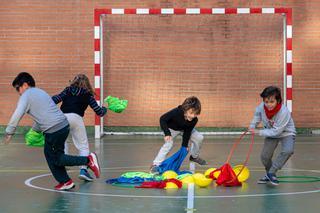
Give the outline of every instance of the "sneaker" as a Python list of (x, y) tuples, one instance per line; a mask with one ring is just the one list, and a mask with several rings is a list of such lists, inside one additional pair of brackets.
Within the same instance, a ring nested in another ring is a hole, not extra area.
[(159, 167), (156, 165), (152, 165), (150, 169), (150, 173), (153, 174), (159, 174)]
[(82, 169), (81, 168), (80, 173), (78, 177), (80, 179), (85, 181), (89, 181), (89, 182), (93, 181), (93, 178), (86, 169)]
[(265, 174), (265, 176), (258, 180), (257, 183), (260, 184), (265, 184), (269, 182), (269, 180), (267, 176)]
[(55, 190), (64, 191), (62, 190), (67, 190), (71, 189), (75, 187), (75, 185), (71, 179), (65, 183), (59, 183), (59, 184), (55, 186)]
[(190, 159), (190, 161), (198, 163), (200, 165), (207, 165), (207, 162), (203, 159), (199, 157), (195, 158), (190, 155), (189, 161)]
[(267, 173), (266, 177), (267, 177), (271, 184), (275, 186), (279, 185), (279, 182), (275, 174), (271, 173)]
[(88, 157), (89, 161), (88, 166), (94, 173), (94, 175), (97, 177), (95, 178), (99, 178), (100, 176), (100, 168), (97, 156), (93, 151), (92, 153), (90, 153)]

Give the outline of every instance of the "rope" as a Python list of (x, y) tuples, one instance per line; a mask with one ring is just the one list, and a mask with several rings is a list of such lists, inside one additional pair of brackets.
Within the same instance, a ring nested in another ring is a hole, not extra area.
[(278, 176), (279, 182), (286, 183), (307, 183), (316, 182), (320, 182), (320, 177), (312, 176)]
[[(243, 164), (243, 166), (240, 171), (237, 175), (237, 177), (239, 176), (247, 164), (248, 161), (253, 148), (254, 140), (254, 134), (252, 131), (251, 136), (251, 141), (248, 153), (247, 154), (246, 158)], [(242, 139), (248, 132), (248, 130), (241, 134), (241, 135), (238, 140), (234, 143), (232, 148), (227, 159), (226, 163), (229, 163), (230, 160), (234, 152), (234, 151)]]

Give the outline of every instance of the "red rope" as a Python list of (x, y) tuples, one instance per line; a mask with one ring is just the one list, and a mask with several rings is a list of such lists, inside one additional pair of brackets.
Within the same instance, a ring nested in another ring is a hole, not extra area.
[[(244, 160), (243, 166), (237, 176), (238, 177), (240, 175), (244, 168), (246, 166), (249, 159), (250, 155), (251, 154), (254, 142), (254, 132), (251, 132), (251, 141), (248, 153), (247, 154), (245, 161)], [(233, 154), (235, 149), (238, 145), (242, 139), (248, 132), (248, 130), (246, 131), (245, 132), (241, 134), (240, 138), (234, 143), (232, 148), (227, 159), (226, 163), (230, 163), (229, 162)]]

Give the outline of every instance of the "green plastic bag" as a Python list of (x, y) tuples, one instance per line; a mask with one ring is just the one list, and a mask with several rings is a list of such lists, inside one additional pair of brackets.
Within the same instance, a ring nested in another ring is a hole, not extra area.
[(127, 100), (122, 100), (116, 97), (108, 96), (108, 97), (104, 99), (104, 103), (105, 101), (108, 105), (108, 109), (116, 113), (120, 113), (124, 111), (127, 108), (128, 102)]
[(25, 141), (27, 146), (42, 147), (44, 146), (44, 142), (45, 142), (44, 136), (42, 132), (38, 132), (34, 131), (32, 128), (26, 133), (25, 137)]

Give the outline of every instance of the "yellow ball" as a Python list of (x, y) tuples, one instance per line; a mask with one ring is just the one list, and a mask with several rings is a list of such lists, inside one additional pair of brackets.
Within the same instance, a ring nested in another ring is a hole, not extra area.
[(165, 180), (166, 179), (177, 178), (178, 174), (174, 171), (170, 170), (166, 171), (162, 174), (162, 176)]
[(178, 187), (175, 183), (171, 182), (167, 182), (166, 185), (165, 189), (178, 189)]
[(210, 168), (206, 170), (204, 174), (206, 178), (207, 177), (208, 177), (210, 173), (216, 169), (217, 168)]
[(194, 181), (197, 186), (202, 187), (206, 187), (210, 185), (212, 181), (212, 179), (208, 178), (205, 177), (204, 174), (200, 173), (197, 173), (193, 175)]
[(188, 176), (184, 177), (181, 181), (183, 184), (194, 183), (194, 179), (193, 176), (189, 175), (191, 176)]
[[(204, 174), (206, 178), (207, 176), (207, 179), (212, 171), (216, 170), (216, 168), (210, 168), (206, 170)], [(214, 178), (217, 179), (219, 176), (221, 172), (220, 171), (216, 171), (214, 174)]]
[(244, 165), (237, 165), (233, 167), (233, 170), (237, 176), (239, 173), (241, 174), (238, 177), (239, 182), (244, 182), (249, 178), (250, 174), (250, 172), (248, 168), (246, 167), (244, 167), (241, 173), (240, 172), (241, 170), (243, 166)]

